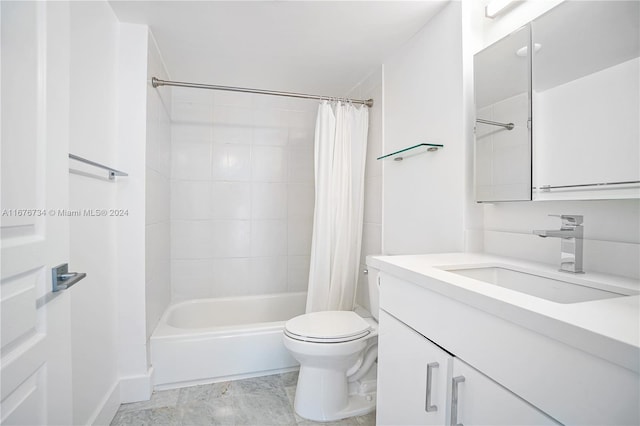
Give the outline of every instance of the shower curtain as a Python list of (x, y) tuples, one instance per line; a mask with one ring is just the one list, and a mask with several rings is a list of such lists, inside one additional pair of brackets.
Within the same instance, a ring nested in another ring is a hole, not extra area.
[(360, 256), (363, 221), (364, 179), (368, 124), (368, 108), (364, 106), (357, 108), (351, 104), (322, 102), (318, 109), (315, 136), (315, 205), (308, 291), (306, 312), (330, 310), (352, 310), (354, 303)]

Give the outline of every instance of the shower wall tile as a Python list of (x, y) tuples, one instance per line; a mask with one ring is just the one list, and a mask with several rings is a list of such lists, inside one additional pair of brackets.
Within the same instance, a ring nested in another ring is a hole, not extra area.
[(288, 141), (288, 129), (284, 128), (264, 127), (254, 127), (253, 134), (253, 141), (255, 145), (263, 145), (282, 146), (286, 146)]
[(172, 140), (179, 142), (188, 141), (196, 141), (205, 143), (213, 141), (213, 126), (209, 124), (182, 124), (174, 123), (171, 127), (171, 134)]
[(250, 241), (251, 233), (251, 222), (244, 220), (214, 220), (212, 223), (212, 232), (211, 237), (212, 251), (211, 255), (214, 257), (249, 257), (251, 249)]
[(213, 181), (212, 186), (211, 219), (251, 219), (251, 183), (247, 182), (239, 182)]
[(288, 256), (308, 256), (311, 252), (313, 217), (309, 218), (297, 218), (289, 219), (288, 223), (287, 236)]
[(214, 97), (215, 92), (208, 90), (195, 90), (191, 88), (172, 87), (173, 92), (172, 95), (172, 99), (173, 105), (180, 103), (193, 103), (209, 105), (213, 105)]
[(278, 256), (285, 255), (287, 251), (287, 222), (284, 220), (253, 220), (251, 230), (251, 257), (262, 256), (276, 255)]
[[(146, 338), (149, 338), (165, 309), (171, 301), (171, 183), (172, 125), (171, 120), (172, 88), (167, 87), (160, 91), (148, 86), (147, 95), (145, 178), (145, 280), (144, 285)], [(147, 73), (149, 78), (153, 75), (163, 79), (169, 78), (151, 36), (150, 37)]]
[(212, 91), (213, 96), (213, 100), (214, 106), (219, 105), (229, 105), (249, 107), (250, 108), (254, 106), (254, 98), (259, 97), (249, 93), (239, 93), (220, 91)]
[(254, 146), (251, 161), (252, 181), (279, 182), (286, 182), (287, 172), (287, 158), (285, 148), (274, 146)]
[(288, 197), (287, 214), (289, 218), (313, 218), (314, 213), (315, 195), (315, 187), (313, 183), (290, 183), (288, 186)]
[(171, 227), (171, 249), (172, 259), (205, 259), (213, 256), (213, 243), (212, 238), (213, 234), (212, 221), (194, 221), (172, 220)]
[(287, 219), (287, 183), (275, 183), (253, 182), (251, 185), (251, 215), (252, 219)]
[(172, 142), (172, 178), (180, 180), (210, 180), (211, 176), (211, 143), (204, 141), (177, 140)]
[(287, 291), (292, 292), (306, 291), (308, 284), (310, 264), (310, 256), (288, 256), (287, 290)]
[(273, 256), (271, 257), (253, 257), (250, 261), (250, 276), (251, 284), (250, 294), (259, 294), (287, 292), (287, 256)]
[(317, 103), (303, 100), (236, 93), (180, 90), (175, 91), (172, 101), (176, 106), (171, 124), (172, 138), (171, 189), (172, 263), (180, 273), (191, 264), (193, 283), (185, 285), (176, 272), (172, 274), (173, 298), (217, 297), (305, 290), (307, 285), (314, 198), (314, 132)]
[(174, 259), (171, 263), (172, 299), (175, 301), (196, 298), (204, 298), (212, 296), (211, 289), (211, 280), (213, 276), (213, 259)]
[(211, 286), (212, 297), (223, 297), (247, 295), (251, 289), (250, 258), (217, 258), (213, 260), (213, 266)]
[(214, 112), (212, 104), (205, 103), (185, 102), (177, 101), (174, 99), (172, 106), (172, 121), (180, 123), (208, 123), (212, 121)]
[(251, 145), (245, 145), (223, 144), (213, 143), (212, 164), (209, 169), (213, 180), (228, 181), (247, 181), (251, 180)]
[(171, 187), (171, 218), (181, 220), (202, 220), (209, 219), (211, 212), (211, 201), (212, 195), (211, 186), (211, 182), (205, 181), (173, 181)]
[(314, 183), (314, 152), (313, 147), (294, 147), (288, 147), (288, 182), (301, 182)]

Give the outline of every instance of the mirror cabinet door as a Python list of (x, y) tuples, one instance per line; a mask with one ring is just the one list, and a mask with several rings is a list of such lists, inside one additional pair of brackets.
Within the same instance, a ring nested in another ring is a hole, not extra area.
[[(531, 23), (533, 49), (532, 66), (534, 172), (535, 199), (617, 198), (615, 191), (625, 187), (636, 186), (640, 179), (640, 35), (639, 31), (640, 1), (566, 1)], [(594, 197), (593, 191), (601, 193)]]
[(530, 128), (531, 108), (530, 75), (530, 27), (527, 25), (474, 55), (474, 78), (476, 115), (475, 132), (475, 196), (477, 202), (531, 200), (532, 185), (531, 180), (532, 171), (531, 160), (531, 132)]

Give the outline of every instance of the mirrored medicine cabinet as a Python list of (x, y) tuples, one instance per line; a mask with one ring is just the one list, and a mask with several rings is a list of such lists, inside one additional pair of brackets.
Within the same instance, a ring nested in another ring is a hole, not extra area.
[(474, 58), (474, 78), (476, 113), (475, 136), (475, 186), (476, 202), (488, 202), (558, 199), (562, 200), (640, 198), (640, 1), (565, 1), (542, 16), (476, 54)]

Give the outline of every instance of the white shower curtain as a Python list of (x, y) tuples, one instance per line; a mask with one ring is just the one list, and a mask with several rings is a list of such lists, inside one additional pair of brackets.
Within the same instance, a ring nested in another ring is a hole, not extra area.
[(354, 303), (360, 256), (363, 220), (364, 178), (368, 125), (368, 108), (364, 106), (358, 108), (350, 104), (321, 102), (317, 116), (315, 139), (315, 206), (309, 280), (306, 312), (330, 310), (352, 310)]

